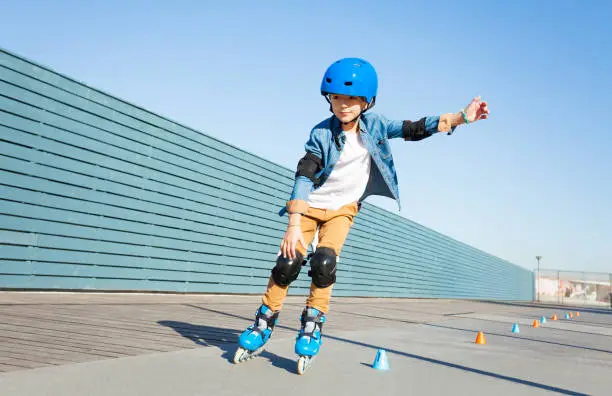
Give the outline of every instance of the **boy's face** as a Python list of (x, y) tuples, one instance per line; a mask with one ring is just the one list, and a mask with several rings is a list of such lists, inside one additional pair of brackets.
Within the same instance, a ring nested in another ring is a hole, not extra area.
[(337, 94), (330, 94), (329, 97), (333, 112), (338, 119), (342, 122), (349, 122), (356, 118), (367, 106), (367, 102), (363, 98), (354, 96), (349, 96)]

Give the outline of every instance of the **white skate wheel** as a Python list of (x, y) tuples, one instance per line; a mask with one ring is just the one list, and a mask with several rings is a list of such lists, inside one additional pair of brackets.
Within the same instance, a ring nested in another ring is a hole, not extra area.
[(233, 361), (236, 365), (237, 364), (245, 360), (248, 355), (248, 351), (245, 349), (239, 346), (235, 353)]
[(301, 356), (298, 361), (297, 368), (297, 370), (299, 375), (303, 375), (307, 369), (308, 363), (308, 358), (303, 356)]

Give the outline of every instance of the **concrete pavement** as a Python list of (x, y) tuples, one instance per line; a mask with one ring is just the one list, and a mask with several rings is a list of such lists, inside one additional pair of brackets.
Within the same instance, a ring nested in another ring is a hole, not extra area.
[[(260, 296), (33, 293), (4, 293), (0, 296), (0, 395), (281, 395), (358, 395), (455, 394), (496, 395), (541, 394), (608, 395), (612, 385), (612, 310), (580, 310), (580, 317), (569, 320), (549, 321), (541, 328), (530, 328), (532, 320), (555, 313), (562, 319), (566, 311), (558, 307), (471, 301), (358, 298), (334, 298), (324, 331), (324, 346), (310, 371), (303, 376), (297, 375), (293, 345), (304, 297), (289, 297), (266, 352), (256, 359), (237, 365), (231, 363), (238, 334), (252, 322)], [(378, 349), (387, 350), (391, 371), (375, 371), (371, 365)], [(485, 332), (487, 345), (475, 345), (477, 331)], [(514, 322), (520, 325), (520, 334), (510, 333)]]

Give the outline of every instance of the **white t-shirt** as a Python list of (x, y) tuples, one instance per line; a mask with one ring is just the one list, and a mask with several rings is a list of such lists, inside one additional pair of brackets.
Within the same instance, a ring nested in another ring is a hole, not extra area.
[(307, 201), (310, 206), (314, 208), (337, 210), (341, 207), (350, 203), (355, 202), (363, 195), (369, 179), (371, 163), (371, 158), (362, 140), (359, 132), (354, 133), (345, 133), (346, 139), (344, 147), (340, 156), (329, 177), (321, 187), (313, 191), (309, 196)]

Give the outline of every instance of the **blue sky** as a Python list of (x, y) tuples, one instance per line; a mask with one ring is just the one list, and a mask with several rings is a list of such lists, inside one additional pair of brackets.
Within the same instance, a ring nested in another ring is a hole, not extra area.
[[(392, 145), (400, 186), (402, 216), (526, 268), (536, 268), (535, 255), (542, 255), (542, 268), (612, 272), (612, 130), (610, 123), (612, 80), (612, 3), (601, 1), (525, 1), (474, 3), (451, 1), (263, 1), (259, 2), (225, 1), (55, 1), (3, 1), (0, 46), (112, 94), (294, 170), (311, 127), (329, 115), (327, 105), (318, 90), (323, 71), (335, 59), (352, 56), (368, 59), (379, 72), (379, 91), (375, 111), (395, 119), (411, 119), (457, 111), (478, 94), (490, 103), (491, 119), (458, 129), (453, 136), (439, 134), (420, 142), (394, 141)], [(387, 198), (369, 198), (370, 202), (397, 214), (397, 205)]]

